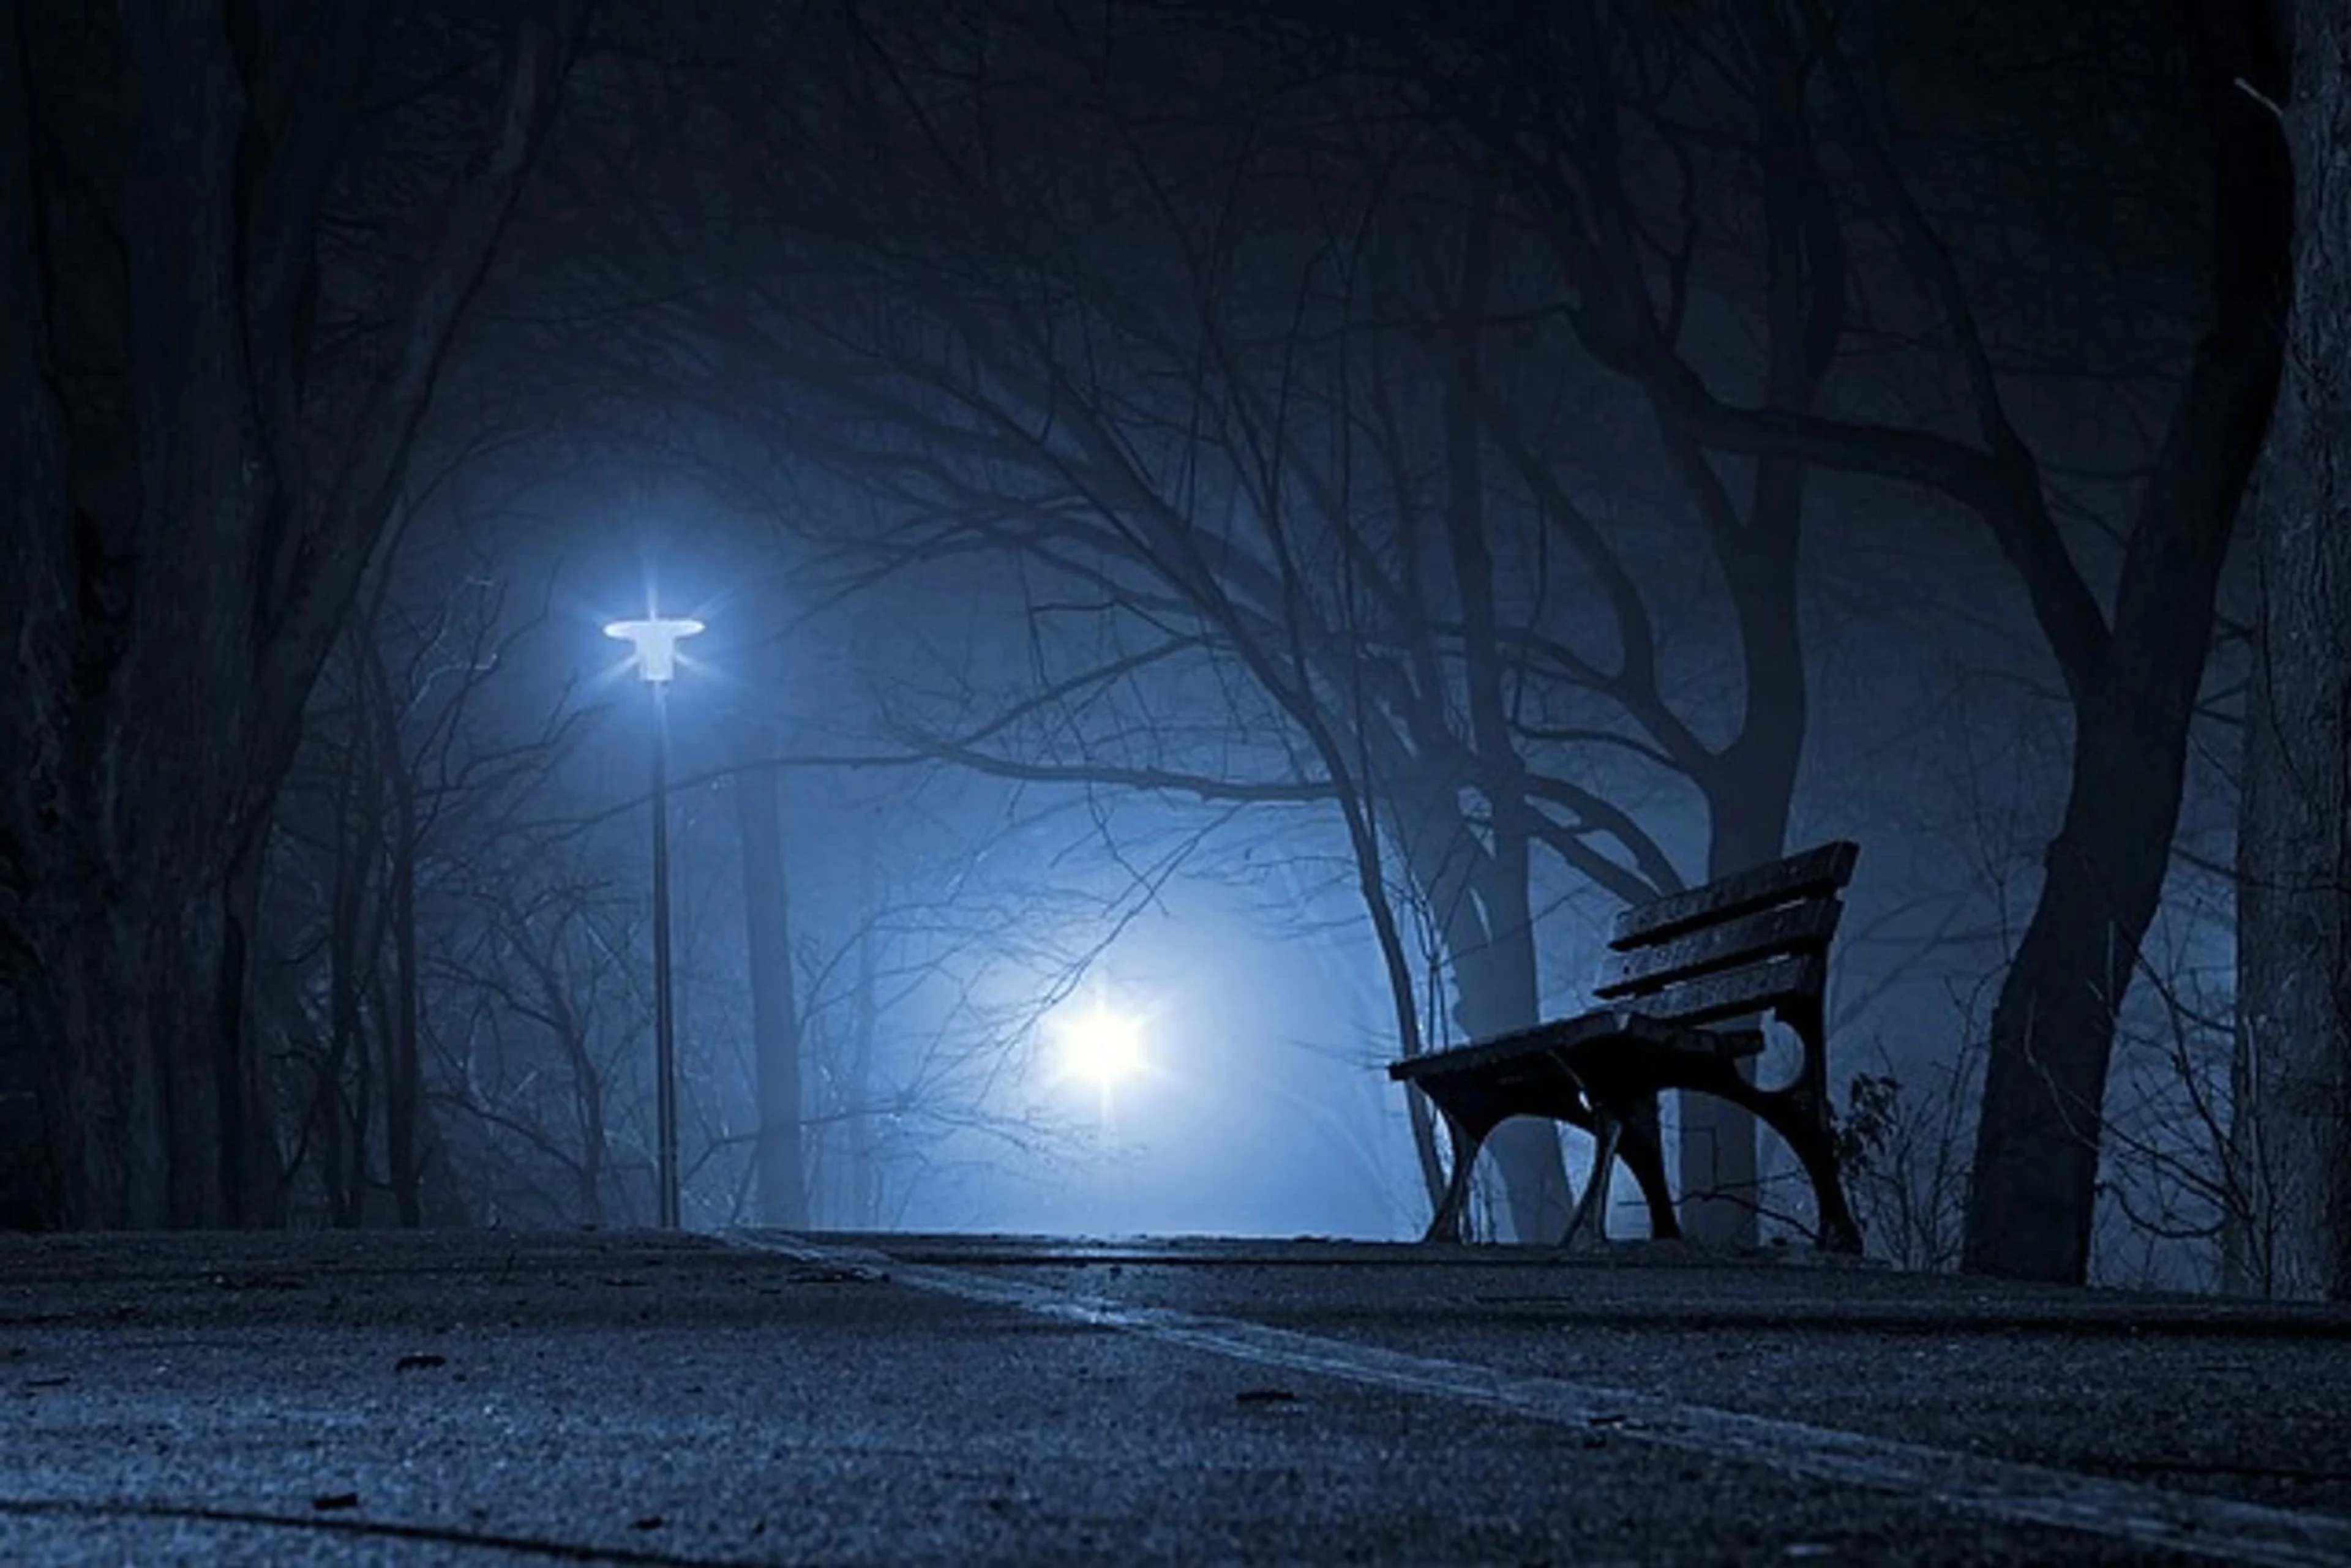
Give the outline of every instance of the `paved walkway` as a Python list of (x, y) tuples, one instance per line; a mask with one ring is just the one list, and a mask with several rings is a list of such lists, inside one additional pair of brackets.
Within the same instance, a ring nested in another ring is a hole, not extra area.
[(0, 1563), (594, 1562), (655, 1563), (1149, 1561), (2351, 1563), (2351, 1315), (1908, 1277), (1794, 1260), (1728, 1263), (1647, 1247), (1566, 1260), (1490, 1250), (1298, 1243), (1085, 1244), (989, 1239), (461, 1235), (0, 1239)]

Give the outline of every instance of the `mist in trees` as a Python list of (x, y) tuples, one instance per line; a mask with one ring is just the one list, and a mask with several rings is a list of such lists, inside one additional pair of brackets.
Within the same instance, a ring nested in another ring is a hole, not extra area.
[[(15, 657), (0, 701), (0, 1220), (39, 1226), (651, 1224), (657, 1212), (649, 759), (665, 747), (685, 1222), (1418, 1232), (1450, 1166), (1444, 1132), (1381, 1064), (1578, 1010), (1612, 912), (1835, 836), (1864, 848), (1833, 971), (1830, 1062), (1869, 1245), (1909, 1265), (2304, 1293), (2351, 1290), (2351, 984), (2346, 966), (2342, 333), (2346, 37), (2310, 7), (1858, 4), (1282, 7), (1176, 0), (443, 6), (418, 0), (128, 7), (9, 0), (0, 64), (0, 456), (11, 476), (0, 601)], [(1689, 1231), (1730, 1246), (1804, 1234), (1804, 1184), (1742, 1114), (1704, 1099), (1664, 1108)], [(1553, 1239), (1589, 1173), (1589, 1142), (1526, 1122), (1496, 1136), (1474, 1228), (1496, 1239)], [(602, 622), (657, 610), (706, 621), (656, 714)], [(1066, 1049), (1089, 1009), (1135, 1025), (1143, 1071), (1096, 1082)]]

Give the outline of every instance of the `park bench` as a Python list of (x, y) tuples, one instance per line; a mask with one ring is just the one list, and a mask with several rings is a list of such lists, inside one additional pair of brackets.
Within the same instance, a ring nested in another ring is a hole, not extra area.
[[(1476, 1155), (1495, 1126), (1517, 1114), (1559, 1119), (1593, 1134), (1597, 1149), (1592, 1178), (1562, 1241), (1573, 1242), (1587, 1225), (1604, 1236), (1609, 1176), (1620, 1157), (1641, 1188), (1656, 1239), (1680, 1235), (1666, 1173), (1656, 1106), (1665, 1089), (1705, 1092), (1745, 1107), (1790, 1145), (1816, 1196), (1816, 1242), (1822, 1249), (1857, 1253), (1861, 1239), (1840, 1182), (1827, 1079), (1823, 997), (1827, 956), (1858, 847), (1836, 841), (1750, 871), (1622, 911), (1593, 995), (1604, 1006), (1576, 1017), (1394, 1062), (1388, 1075), (1426, 1093), (1448, 1125), (1456, 1163), (1426, 1239), (1458, 1240)], [(1775, 1016), (1801, 1042), (1803, 1059), (1792, 1081), (1776, 1088), (1757, 1087), (1740, 1063), (1763, 1051), (1761, 1019)]]

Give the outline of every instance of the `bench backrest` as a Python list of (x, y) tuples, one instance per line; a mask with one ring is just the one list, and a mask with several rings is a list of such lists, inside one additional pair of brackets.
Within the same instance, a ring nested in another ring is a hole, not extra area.
[(1818, 1030), (1828, 946), (1844, 908), (1839, 894), (1851, 875), (1859, 849), (1854, 843), (1838, 840), (1740, 874), (1625, 910), (1619, 915), (1593, 995), (1665, 1020), (1697, 1026), (1771, 1010), (1807, 1033)]

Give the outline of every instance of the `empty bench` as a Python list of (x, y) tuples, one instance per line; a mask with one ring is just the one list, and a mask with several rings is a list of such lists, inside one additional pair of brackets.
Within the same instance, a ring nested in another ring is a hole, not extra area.
[[(1827, 958), (1858, 848), (1836, 841), (1743, 873), (1625, 910), (1618, 915), (1593, 997), (1604, 1007), (1576, 1017), (1392, 1063), (1388, 1075), (1426, 1093), (1448, 1125), (1456, 1161), (1426, 1238), (1458, 1240), (1477, 1152), (1496, 1126), (1512, 1115), (1547, 1116), (1591, 1132), (1598, 1145), (1592, 1178), (1563, 1239), (1572, 1240), (1588, 1225), (1603, 1228), (1609, 1173), (1620, 1157), (1644, 1194), (1656, 1238), (1680, 1235), (1665, 1166), (1656, 1103), (1665, 1089), (1704, 1092), (1745, 1107), (1788, 1143), (1813, 1187), (1819, 1247), (1857, 1253), (1861, 1239), (1840, 1181), (1827, 1081), (1823, 999)], [(1740, 1067), (1763, 1049), (1760, 1020), (1775, 1016), (1801, 1041), (1803, 1058), (1792, 1082), (1760, 1089)]]

